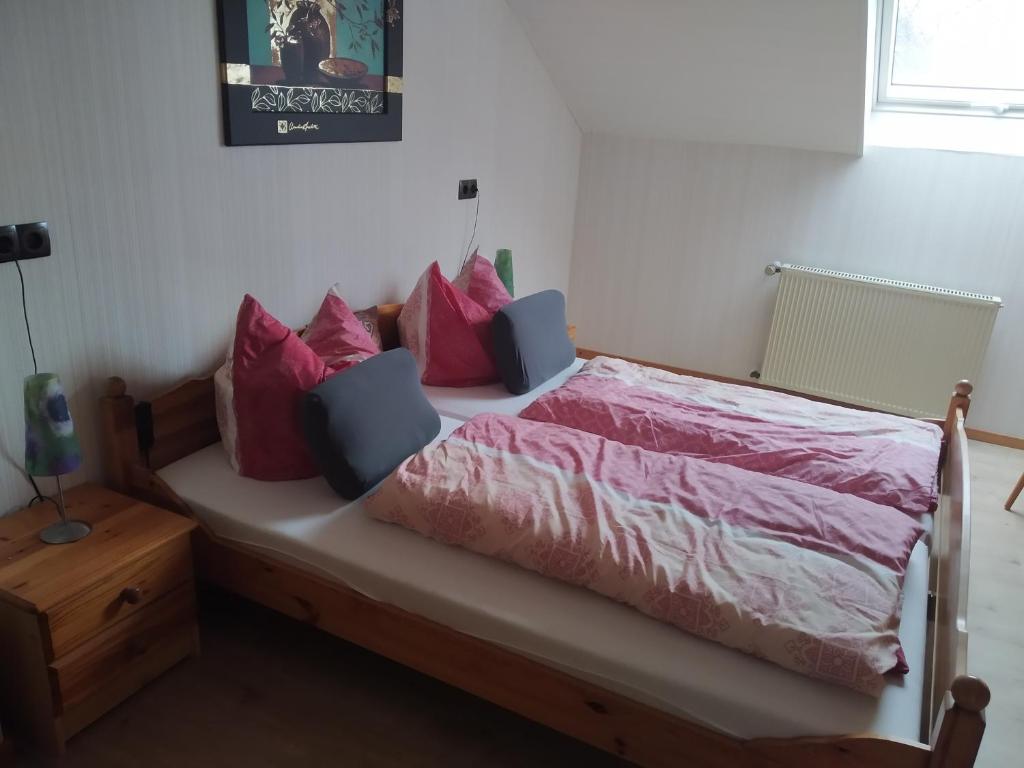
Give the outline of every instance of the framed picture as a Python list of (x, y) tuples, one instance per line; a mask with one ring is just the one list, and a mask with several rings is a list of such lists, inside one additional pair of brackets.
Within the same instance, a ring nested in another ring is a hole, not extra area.
[(222, 67), (224, 132), (226, 145), (266, 145), (306, 143), (400, 141), (402, 137), (403, 0), (219, 0), (219, 31)]

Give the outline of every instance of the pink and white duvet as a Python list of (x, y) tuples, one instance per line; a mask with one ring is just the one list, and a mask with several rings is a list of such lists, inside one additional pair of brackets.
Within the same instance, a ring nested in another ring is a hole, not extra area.
[(366, 501), (373, 517), (593, 590), (686, 631), (760, 657), (807, 675), (878, 696), (888, 673), (907, 672), (898, 636), (903, 578), (910, 554), (923, 529), (910, 516), (856, 497), (726, 465), (648, 451), (577, 430), (500, 415), (481, 415), (466, 423), (444, 441), (406, 460)]
[(670, 373), (612, 358), (600, 357), (591, 360), (561, 387), (544, 395), (519, 414), (522, 418), (565, 425), (654, 451), (700, 458), (799, 481), (850, 494), (915, 515), (935, 511), (938, 496), (937, 477), (942, 435), (939, 427), (918, 420), (819, 403), (791, 395)]

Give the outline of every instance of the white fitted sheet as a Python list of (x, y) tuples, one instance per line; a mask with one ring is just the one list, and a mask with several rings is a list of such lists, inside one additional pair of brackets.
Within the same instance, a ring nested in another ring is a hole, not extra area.
[(506, 415), (516, 415), (540, 396), (557, 388), (580, 369), (586, 361), (578, 358), (571, 365), (532, 391), (523, 395), (513, 395), (500, 383), (462, 388), (427, 386), (422, 387), (428, 398), (440, 415), (465, 421), (484, 413), (494, 413)]
[[(586, 589), (555, 581), (506, 563), (434, 541), (402, 528), (370, 519), (359, 501), (347, 503), (337, 497), (322, 479), (267, 484), (238, 476), (231, 468), (220, 445), (212, 445), (158, 472), (217, 536), (249, 546), (308, 571), (328, 577), (367, 596), (529, 656), (608, 689), (740, 738), (813, 736), (869, 731), (888, 737), (918, 740), (925, 666), (927, 550), (923, 541), (915, 548), (907, 575), (901, 637), (911, 671), (902, 681), (889, 684), (880, 700), (807, 678), (717, 644), (687, 634)], [(443, 417), (440, 440), (460, 423)]]

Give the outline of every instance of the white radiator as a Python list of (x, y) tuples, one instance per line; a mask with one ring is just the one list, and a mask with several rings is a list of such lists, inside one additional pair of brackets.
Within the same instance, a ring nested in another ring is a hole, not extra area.
[(760, 382), (773, 386), (914, 417), (944, 417), (954, 384), (962, 378), (977, 382), (1001, 300), (996, 297), (810, 267), (776, 263), (765, 271), (782, 275)]

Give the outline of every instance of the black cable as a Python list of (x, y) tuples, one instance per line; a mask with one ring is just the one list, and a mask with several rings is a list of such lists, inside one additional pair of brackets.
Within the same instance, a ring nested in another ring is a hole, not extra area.
[(21, 296), (23, 307), (23, 313), (28, 340), (33, 362), (34, 373), (38, 375), (38, 368), (31, 331), (27, 310), (27, 306), (25, 282), (22, 270), (19, 261), (14, 261), (18, 272), (21, 286)]
[[(20, 264), (18, 260), (14, 260), (19, 276), (24, 319), (28, 341), (33, 362), (33, 369), (35, 374), (38, 374), (38, 366), (31, 331), (27, 308), (26, 290), (24, 277)], [(51, 498), (43, 494), (40, 489), (33, 476), (25, 473), (34, 491), (35, 495), (29, 502), (28, 507), (46, 501), (53, 501)]]
[(470, 256), (476, 236), (479, 217), (481, 194), (478, 189), (477, 196), (477, 202), (473, 230), (465, 256), (460, 266), (459, 271), (460, 273), (465, 266)]
[(46, 501), (54, 502), (52, 498), (43, 494), (33, 476), (26, 473), (26, 475), (35, 492), (35, 496), (30, 500), (27, 506), (31, 507), (38, 503)]

